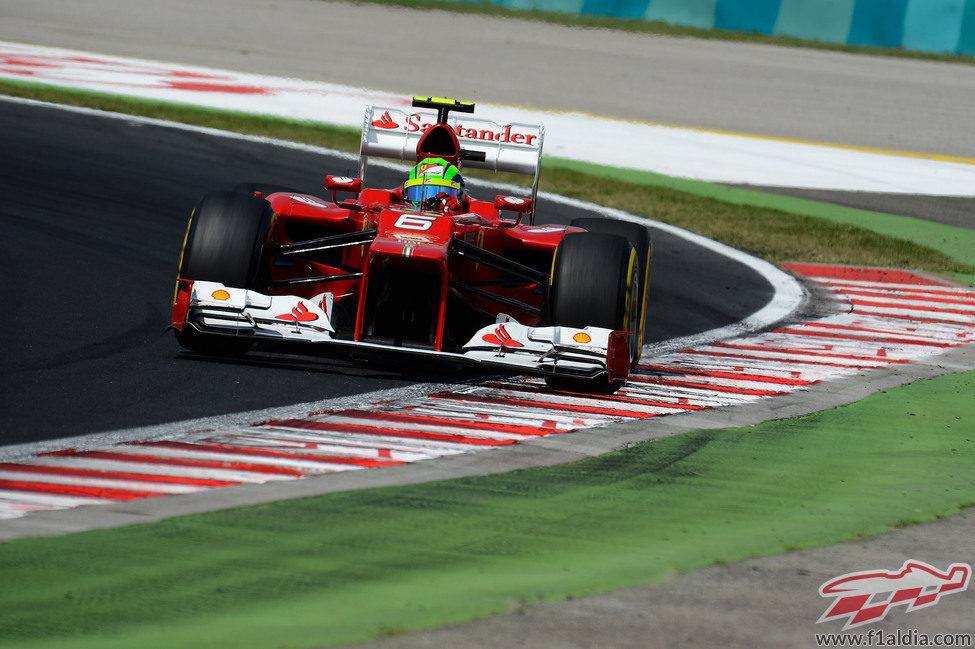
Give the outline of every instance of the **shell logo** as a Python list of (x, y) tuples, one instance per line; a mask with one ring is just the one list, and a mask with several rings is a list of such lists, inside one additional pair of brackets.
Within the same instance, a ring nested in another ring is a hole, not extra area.
[(574, 335), (573, 338), (574, 341), (581, 344), (586, 344), (590, 343), (592, 339), (591, 336), (583, 332), (579, 332)]
[(223, 289), (218, 289), (211, 294), (212, 298), (223, 301), (227, 300), (231, 297), (229, 292)]

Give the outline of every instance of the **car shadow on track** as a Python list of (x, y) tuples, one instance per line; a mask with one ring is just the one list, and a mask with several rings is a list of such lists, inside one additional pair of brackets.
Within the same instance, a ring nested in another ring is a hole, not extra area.
[(178, 351), (174, 358), (180, 361), (192, 361), (316, 373), (364, 378), (381, 378), (417, 383), (466, 383), (486, 379), (493, 375), (454, 363), (430, 359), (419, 362), (414, 358), (399, 358), (358, 356), (352, 359), (348, 353), (331, 355), (309, 355), (256, 349), (243, 356), (236, 357), (208, 355), (186, 351)]

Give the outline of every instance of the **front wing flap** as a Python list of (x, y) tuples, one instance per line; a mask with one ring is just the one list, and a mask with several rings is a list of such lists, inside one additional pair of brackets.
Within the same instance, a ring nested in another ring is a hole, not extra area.
[(596, 378), (605, 374), (608, 381), (627, 378), (629, 366), (628, 332), (593, 327), (579, 328), (559, 326), (528, 327), (513, 320), (482, 328), (464, 347), (464, 356), (485, 365), (503, 367), (537, 375), (585, 378)]
[[(332, 340), (333, 328), (330, 321), (333, 298), (332, 293), (324, 293), (308, 299), (291, 296), (270, 296), (244, 289), (228, 287), (216, 282), (180, 280), (177, 292), (177, 303), (172, 324), (181, 329), (189, 325), (204, 333), (223, 335), (249, 336), (259, 339), (325, 342)], [(180, 304), (180, 292), (189, 293), (184, 305)], [(185, 309), (185, 314), (176, 312)]]
[(333, 294), (325, 293), (306, 299), (295, 296), (270, 296), (249, 290), (229, 287), (216, 282), (180, 280), (172, 325), (178, 328), (191, 327), (204, 334), (243, 336), (269, 341), (294, 341), (333, 346), (416, 354), (536, 375), (596, 379), (605, 375), (608, 382), (626, 378), (629, 370), (628, 332), (592, 327), (580, 328), (556, 326), (528, 327), (505, 316), (498, 323), (482, 328), (464, 345), (461, 353), (407, 348), (334, 338), (331, 322)]

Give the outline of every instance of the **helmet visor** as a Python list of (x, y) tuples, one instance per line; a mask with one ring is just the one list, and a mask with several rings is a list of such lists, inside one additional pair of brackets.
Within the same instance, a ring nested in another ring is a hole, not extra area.
[(460, 183), (440, 178), (420, 178), (408, 181), (404, 184), (404, 200), (420, 209), (428, 209), (437, 207), (437, 197), (448, 196), (460, 199), (461, 195), (461, 188)]

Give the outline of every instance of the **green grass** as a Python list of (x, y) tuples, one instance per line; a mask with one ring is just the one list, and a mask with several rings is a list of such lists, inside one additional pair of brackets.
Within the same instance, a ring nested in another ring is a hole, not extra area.
[[(960, 228), (914, 218), (870, 211), (843, 206), (641, 171), (620, 169), (567, 160), (553, 160), (548, 163), (546, 189), (571, 195), (584, 190), (588, 200), (677, 225), (730, 244), (772, 261), (800, 260), (810, 262), (914, 268), (953, 276), (959, 280), (975, 286), (975, 229)], [(608, 180), (608, 184), (593, 183), (595, 190), (582, 189), (591, 177)], [(562, 172), (580, 173), (574, 181), (561, 182)]]
[(11, 541), (0, 547), (0, 647), (192, 647), (223, 648), (304, 647), (357, 641), (504, 612), (531, 602), (559, 599), (660, 580), (703, 566), (880, 533), (898, 525), (934, 519), (975, 503), (975, 437), (967, 423), (975, 419), (975, 371), (892, 389), (839, 409), (750, 427), (691, 433), (556, 467), (410, 486), (343, 493), (55, 538)]
[(972, 64), (975, 60), (972, 56), (933, 53), (893, 48), (868, 47), (771, 35), (754, 32), (712, 29), (675, 25), (660, 21), (606, 17), (530, 9), (514, 9), (475, 0), (456, 1), (446, 0), (354, 0), (359, 4), (372, 4), (401, 7), (411, 9), (442, 10), (454, 13), (480, 15), (542, 22), (576, 28), (605, 29), (634, 33), (744, 42), (797, 47), (854, 53)]
[[(773, 261), (797, 260), (801, 261), (919, 269), (952, 276), (975, 285), (975, 232), (919, 220), (732, 188), (710, 183), (672, 178), (647, 172), (627, 171), (569, 161), (546, 159), (543, 165), (541, 189), (624, 210), (689, 229)], [(0, 81), (0, 93), (32, 99), (139, 115), (358, 152), (359, 131), (314, 123), (142, 100), (21, 83)], [(508, 174), (489, 174), (505, 182), (525, 182), (525, 177)]]

